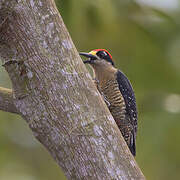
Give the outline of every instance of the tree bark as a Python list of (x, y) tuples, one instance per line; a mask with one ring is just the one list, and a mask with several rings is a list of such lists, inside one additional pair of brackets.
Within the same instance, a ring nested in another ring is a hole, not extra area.
[[(11, 92), (7, 97), (11, 107), (24, 118), (33, 132), (35, 137), (42, 143), (63, 170), (68, 179), (97, 179), (101, 180), (114, 179), (121, 179), (125, 180), (130, 179), (145, 179), (136, 162), (130, 153), (126, 144), (123, 139), (117, 126), (109, 111), (96, 89), (89, 74), (84, 66), (60, 16), (53, 0), (0, 0), (0, 57), (7, 71), (12, 82), (13, 90), (13, 99)], [(0, 99), (1, 102), (6, 100)]]

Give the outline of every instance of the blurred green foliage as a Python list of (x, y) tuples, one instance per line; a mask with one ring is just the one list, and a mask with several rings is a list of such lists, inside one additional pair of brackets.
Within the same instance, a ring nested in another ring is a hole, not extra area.
[[(173, 9), (164, 9), (159, 7), (147, 5), (131, 0), (98, 0), (94, 1), (82, 0), (56, 0), (57, 5), (67, 27), (76, 46), (79, 51), (89, 51), (96, 48), (105, 48), (111, 53), (117, 67), (121, 69), (129, 78), (133, 85), (136, 95), (139, 113), (139, 126), (137, 140), (137, 155), (136, 159), (147, 179), (159, 180), (180, 179), (180, 144), (178, 143), (180, 138), (180, 48), (180, 25), (179, 21), (180, 15), (180, 5)], [(15, 179), (20, 180), (34, 180), (65, 179), (62, 173), (46, 151), (33, 137), (25, 122), (18, 116), (0, 111), (0, 180), (7, 180)], [(0, 67), (0, 85), (6, 87), (10, 87), (10, 83), (6, 73)]]

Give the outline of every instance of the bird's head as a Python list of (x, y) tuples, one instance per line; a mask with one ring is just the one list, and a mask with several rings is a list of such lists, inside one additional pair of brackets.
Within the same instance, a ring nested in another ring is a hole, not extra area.
[(97, 49), (93, 50), (88, 53), (81, 52), (80, 55), (87, 57), (88, 59), (83, 62), (86, 63), (87, 63), (94, 67), (95, 66), (100, 65), (100, 66), (104, 65), (107, 66), (111, 65), (109, 66), (114, 66), (114, 62), (113, 62), (111, 54), (106, 50), (104, 49)]

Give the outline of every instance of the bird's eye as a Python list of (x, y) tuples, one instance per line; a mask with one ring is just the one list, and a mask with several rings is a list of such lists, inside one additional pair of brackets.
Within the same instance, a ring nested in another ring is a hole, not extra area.
[(100, 51), (97, 55), (101, 58), (103, 58), (107, 56), (107, 53), (103, 51)]

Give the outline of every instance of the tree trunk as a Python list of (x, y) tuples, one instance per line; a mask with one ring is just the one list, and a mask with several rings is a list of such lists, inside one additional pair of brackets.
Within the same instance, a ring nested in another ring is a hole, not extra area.
[(89, 74), (84, 66), (60, 16), (53, 0), (0, 0), (0, 57), (4, 66), (7, 71), (12, 82), (13, 90), (13, 97), (11, 92), (7, 95), (6, 90), (0, 89), (0, 97), (5, 97), (6, 101), (10, 103), (11, 108), (4, 109), (1, 107), (5, 98), (0, 98), (0, 108), (3, 110), (19, 113), (26, 121), (33, 132), (34, 136), (42, 143), (63, 170), (68, 179), (97, 179), (101, 180), (116, 179), (145, 179), (137, 164), (128, 149), (114, 120), (105, 104), (96, 89)]

